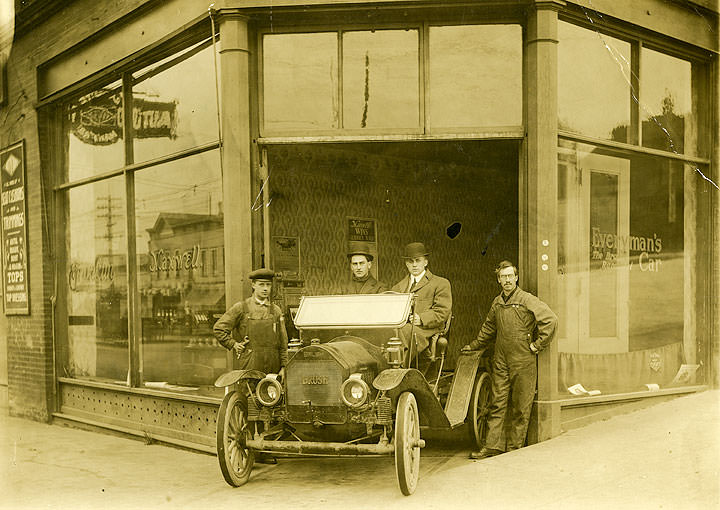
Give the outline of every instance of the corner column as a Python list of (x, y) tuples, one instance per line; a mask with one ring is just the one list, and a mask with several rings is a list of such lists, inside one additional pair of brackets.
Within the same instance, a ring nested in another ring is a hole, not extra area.
[[(520, 271), (523, 284), (553, 309), (557, 309), (557, 127), (558, 61), (557, 52), (558, 38), (557, 34), (558, 12), (566, 4), (558, 0), (536, 0), (528, 16), (525, 58), (526, 69), (527, 161), (524, 192), (527, 198), (525, 225), (525, 267)], [(537, 399), (528, 433), (528, 441), (532, 443), (545, 440), (560, 434), (560, 405), (556, 404), (558, 379), (557, 343), (553, 342), (538, 357), (538, 376)]]
[(250, 48), (247, 17), (237, 14), (220, 12), (218, 18), (219, 22), (220, 44), (219, 57), (221, 73), (219, 77), (220, 84), (222, 136), (223, 194), (226, 293), (226, 302), (228, 306), (242, 299), (250, 291), (246, 275), (252, 270), (251, 187), (251, 148), (249, 82), (250, 78), (249, 69)]

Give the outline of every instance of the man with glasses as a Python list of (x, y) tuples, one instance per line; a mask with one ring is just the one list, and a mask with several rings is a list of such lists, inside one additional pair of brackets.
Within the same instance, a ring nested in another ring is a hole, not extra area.
[[(495, 346), (492, 364), (492, 387), (493, 399), (487, 419), (488, 430), (485, 444), (481, 451), (470, 453), (470, 459), (482, 459), (522, 447), (525, 441), (536, 385), (537, 374), (536, 355), (550, 344), (555, 335), (557, 318), (547, 305), (535, 296), (523, 290), (517, 285), (518, 272), (513, 263), (505, 260), (498, 264), (495, 272), (502, 291), (494, 300), (476, 339), (462, 348), (461, 352), (476, 350), (484, 351), (494, 342)], [(504, 437), (506, 418), (509, 422), (507, 429), (508, 437)]]

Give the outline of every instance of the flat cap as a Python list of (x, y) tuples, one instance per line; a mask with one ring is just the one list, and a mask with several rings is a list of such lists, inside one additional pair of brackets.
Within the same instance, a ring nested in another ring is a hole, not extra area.
[(261, 268), (251, 272), (248, 276), (250, 280), (273, 280), (275, 274), (273, 270), (266, 268)]
[(347, 257), (350, 258), (354, 255), (365, 255), (368, 261), (372, 261), (374, 257), (370, 250), (368, 243), (356, 242), (350, 244), (347, 254)]
[(401, 257), (405, 259), (412, 259), (421, 256), (425, 256), (430, 255), (424, 244), (420, 242), (413, 242), (406, 245), (402, 254)]

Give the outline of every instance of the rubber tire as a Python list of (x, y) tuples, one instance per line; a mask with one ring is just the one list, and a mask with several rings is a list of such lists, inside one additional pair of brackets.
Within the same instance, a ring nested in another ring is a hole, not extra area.
[(419, 473), (420, 457), (420, 447), (416, 445), (420, 438), (419, 417), (417, 403), (413, 394), (409, 392), (403, 392), (398, 399), (395, 421), (395, 462), (397, 478), (401, 492), (408, 497), (413, 493), (417, 485)]
[(238, 391), (233, 391), (225, 395), (218, 413), (216, 434), (217, 444), (217, 456), (224, 479), (231, 486), (238, 487), (248, 482), (254, 463), (255, 455), (253, 450), (245, 447), (245, 441), (250, 435), (247, 418), (247, 404)]
[(479, 451), (484, 447), (487, 433), (487, 416), (492, 398), (492, 388), (490, 376), (487, 372), (482, 372), (476, 379), (468, 413), (468, 425), (471, 442), (473, 441)]

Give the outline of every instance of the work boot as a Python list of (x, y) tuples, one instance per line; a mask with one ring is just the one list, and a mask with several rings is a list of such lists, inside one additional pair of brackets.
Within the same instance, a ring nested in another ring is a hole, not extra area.
[(487, 448), (483, 447), (479, 452), (471, 452), (468, 458), (478, 460), (483, 459), (491, 457), (504, 453), (504, 451), (496, 449)]

